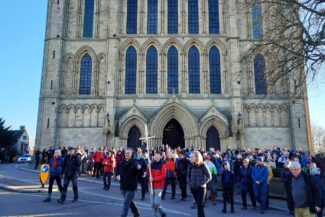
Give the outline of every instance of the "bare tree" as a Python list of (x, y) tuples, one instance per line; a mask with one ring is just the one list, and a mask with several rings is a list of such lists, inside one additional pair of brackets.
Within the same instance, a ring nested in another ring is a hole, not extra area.
[(315, 153), (322, 152), (320, 153), (325, 153), (325, 128), (314, 123), (312, 125), (312, 138), (314, 146), (314, 151)]
[(291, 86), (297, 88), (305, 85), (306, 81), (314, 81), (325, 72), (325, 0), (244, 0), (246, 7), (252, 8), (252, 5), (257, 2), (260, 4), (263, 10), (263, 33), (260, 38), (253, 39), (248, 50), (242, 57), (242, 61), (247, 63), (252, 61), (252, 57), (261, 52), (266, 58), (265, 74), (267, 78), (269, 88), (271, 88), (278, 82), (282, 80), (293, 82)]

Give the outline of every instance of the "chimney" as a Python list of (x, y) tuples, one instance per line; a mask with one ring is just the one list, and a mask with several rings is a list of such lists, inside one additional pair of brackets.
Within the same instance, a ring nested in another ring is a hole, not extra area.
[(20, 125), (20, 130), (23, 131), (25, 131), (25, 126), (23, 124), (21, 127)]

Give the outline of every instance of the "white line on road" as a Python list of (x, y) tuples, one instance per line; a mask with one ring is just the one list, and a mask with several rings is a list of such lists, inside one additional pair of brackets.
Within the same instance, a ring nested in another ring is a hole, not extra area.
[[(96, 196), (104, 197), (116, 200), (123, 201), (124, 201), (124, 199), (116, 197), (99, 194), (86, 191), (79, 190), (79, 192)], [(165, 208), (163, 209), (171, 213), (187, 216), (191, 216), (190, 214), (182, 212), (177, 211), (172, 209)], [(39, 186), (39, 183), (37, 182), (28, 181), (11, 177), (5, 176), (11, 179), (17, 180), (18, 181), (22, 181), (34, 184), (38, 184)], [(150, 207), (150, 208), (143, 208), (141, 209), (146, 209), (151, 210), (151, 209), (151, 205), (149, 204), (139, 202), (135, 202), (136, 204), (148, 207)], [(116, 205), (123, 206), (119, 204), (118, 204), (102, 202), (98, 202), (98, 203), (102, 203), (110, 205)], [(79, 200), (81, 201), (88, 202), (85, 200)], [(37, 196), (39, 195), (35, 195), (33, 196)]]

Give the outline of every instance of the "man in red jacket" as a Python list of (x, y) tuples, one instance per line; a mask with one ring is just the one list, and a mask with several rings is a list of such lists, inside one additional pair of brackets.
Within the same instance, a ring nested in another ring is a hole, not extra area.
[(159, 212), (161, 215), (161, 217), (166, 217), (166, 214), (161, 205), (161, 198), (162, 190), (164, 186), (164, 182), (166, 174), (166, 168), (162, 160), (161, 152), (157, 151), (156, 150), (154, 157), (154, 161), (148, 166), (151, 168), (151, 172), (152, 176), (150, 178), (149, 168), (147, 170), (147, 176), (149, 177), (149, 181), (152, 182), (153, 194), (153, 207), (155, 210), (155, 212)]
[(100, 178), (100, 172), (102, 168), (103, 157), (103, 153), (100, 147), (98, 150), (99, 151), (97, 151), (93, 154), (94, 168), (93, 178), (94, 177), (96, 173), (96, 178)]
[(176, 189), (176, 170), (174, 157), (173, 153), (169, 150), (167, 153), (167, 158), (165, 163), (166, 169), (166, 176), (164, 182), (164, 186), (162, 194), (162, 198), (164, 201), (168, 184), (169, 183), (171, 183), (172, 191), (172, 195), (171, 199), (173, 200), (175, 199)]
[(108, 191), (110, 188), (111, 182), (111, 178), (113, 174), (113, 172), (115, 168), (115, 157), (114, 152), (109, 151), (108, 154), (108, 156), (103, 160), (104, 172), (103, 180), (104, 182), (104, 189), (102, 190)]

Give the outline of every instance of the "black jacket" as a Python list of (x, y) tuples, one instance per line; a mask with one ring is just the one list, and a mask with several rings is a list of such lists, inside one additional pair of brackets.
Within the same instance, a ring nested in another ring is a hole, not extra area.
[[(315, 204), (319, 203), (317, 202), (316, 202), (313, 195), (315, 195), (315, 189), (312, 183), (311, 178), (309, 175), (303, 172), (301, 172), (302, 177), (303, 176), (307, 189), (307, 194), (308, 194), (307, 198), (307, 202), (311, 213), (315, 213)], [(286, 184), (288, 188), (288, 196), (287, 194), (288, 200), (288, 206), (289, 210), (294, 210), (295, 206), (294, 201), (292, 195), (292, 174), (291, 174), (287, 177), (287, 181)]]
[(121, 190), (126, 191), (135, 191), (137, 188), (137, 177), (140, 172), (141, 174), (141, 170), (138, 170), (137, 167), (139, 164), (138, 162), (132, 159), (128, 161), (124, 159), (120, 166), (120, 186)]
[(79, 170), (81, 163), (80, 155), (79, 154), (75, 154), (71, 156), (69, 155), (65, 158), (64, 159), (62, 167), (62, 172), (60, 173), (66, 175), (64, 176), (72, 177), (76, 176), (79, 172)]
[(183, 159), (179, 159), (176, 164), (176, 169), (177, 175), (179, 179), (181, 178), (185, 178), (186, 180), (186, 176), (187, 174), (188, 168), (191, 162), (186, 158), (181, 158)]

